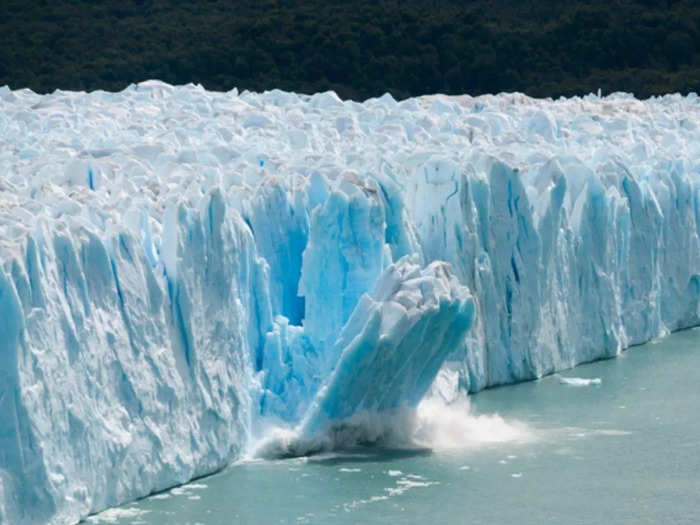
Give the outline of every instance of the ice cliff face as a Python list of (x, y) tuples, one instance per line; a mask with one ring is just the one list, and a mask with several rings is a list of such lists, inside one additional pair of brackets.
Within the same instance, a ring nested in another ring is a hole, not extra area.
[(388, 96), (362, 103), (343, 102), (330, 93), (308, 96), (285, 93), (209, 93), (195, 86), (177, 88), (151, 81), (116, 94), (59, 92), (44, 96), (0, 87), (0, 523), (63, 522), (213, 471), (239, 456), (261, 421), (274, 421), (309, 439), (361, 412), (380, 413), (417, 404), (446, 360), (460, 373), (461, 388), (471, 390), (532, 378), (608, 355), (666, 332), (700, 324), (700, 100), (695, 94), (640, 101), (624, 95), (542, 101), (516, 95), (417, 98), (398, 103)]

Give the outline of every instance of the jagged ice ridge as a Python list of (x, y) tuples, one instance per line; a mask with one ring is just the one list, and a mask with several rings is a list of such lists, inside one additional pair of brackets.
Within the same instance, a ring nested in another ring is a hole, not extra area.
[(217, 470), (241, 455), (267, 421), (292, 429), (297, 437), (310, 439), (359, 413), (382, 413), (416, 406), (442, 366), (459, 375), (459, 388), (469, 391), (533, 378), (606, 356), (668, 332), (700, 324), (700, 101), (695, 94), (639, 101), (626, 94), (540, 101), (518, 94), (474, 97), (429, 96), (397, 102), (387, 95), (361, 103), (339, 100), (332, 92), (308, 96), (277, 91), (213, 93), (196, 86), (173, 87), (153, 80), (116, 92), (38, 94), (0, 88), (0, 523), (65, 522)]

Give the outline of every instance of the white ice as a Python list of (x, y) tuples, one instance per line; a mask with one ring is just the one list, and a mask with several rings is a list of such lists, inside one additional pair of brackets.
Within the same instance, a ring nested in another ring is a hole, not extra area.
[(569, 377), (565, 377), (561, 376), (559, 379), (560, 383), (572, 386), (595, 386), (603, 384), (601, 378), (589, 378)]
[(312, 439), (351, 420), (376, 421), (385, 411), (414, 410), (442, 365), (453, 378), (430, 391), (448, 401), (465, 391), (534, 378), (617, 353), (627, 347), (700, 322), (700, 98), (674, 95), (642, 101), (625, 94), (539, 101), (519, 94), (475, 97), (429, 96), (397, 102), (387, 95), (361, 103), (341, 100), (333, 94), (207, 92), (199, 86), (174, 87), (151, 80), (117, 93), (54, 92), (48, 96), (0, 87), (0, 422), (0, 523), (70, 522), (107, 507), (168, 488), (222, 468), (250, 448), (252, 437), (270, 423), (287, 435)]

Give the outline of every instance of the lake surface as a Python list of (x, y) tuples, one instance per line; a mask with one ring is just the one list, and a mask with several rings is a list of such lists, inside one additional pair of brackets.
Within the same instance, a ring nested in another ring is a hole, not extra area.
[[(616, 359), (589, 364), (542, 380), (489, 390), (470, 397), (472, 414), (463, 421), (452, 421), (453, 414), (435, 416), (434, 450), (363, 450), (352, 453), (289, 460), (248, 462), (235, 465), (219, 474), (91, 518), (102, 523), (180, 524), (377, 523), (436, 525), (441, 523), (470, 524), (516, 523), (521, 524), (561, 523), (572, 524), (700, 524), (700, 329), (679, 332), (660, 341), (629, 349)], [(562, 377), (600, 379), (600, 384), (577, 386), (563, 383)], [(477, 437), (464, 437), (464, 444), (455, 443), (455, 434), (462, 432)], [(451, 435), (445, 444), (439, 438), (443, 432)]]

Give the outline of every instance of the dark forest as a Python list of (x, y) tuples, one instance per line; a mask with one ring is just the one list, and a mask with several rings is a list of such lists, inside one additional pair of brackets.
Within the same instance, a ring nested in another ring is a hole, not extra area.
[(174, 84), (200, 83), (208, 89), (226, 91), (235, 88), (260, 91), (275, 88), (307, 93), (333, 89), (343, 98), (363, 99), (389, 92), (397, 98), (436, 92), (477, 94), (518, 91), (540, 97), (619, 91), (632, 92), (639, 97), (670, 92), (700, 91), (700, 1), (615, 0), (565, 3), (536, 0), (415, 1), (411, 0), (373, 1), (312, 0), (308, 1), (130, 0), (105, 2), (97, 0), (0, 0), (0, 84), (45, 93), (57, 89), (118, 91), (135, 82), (155, 78)]

